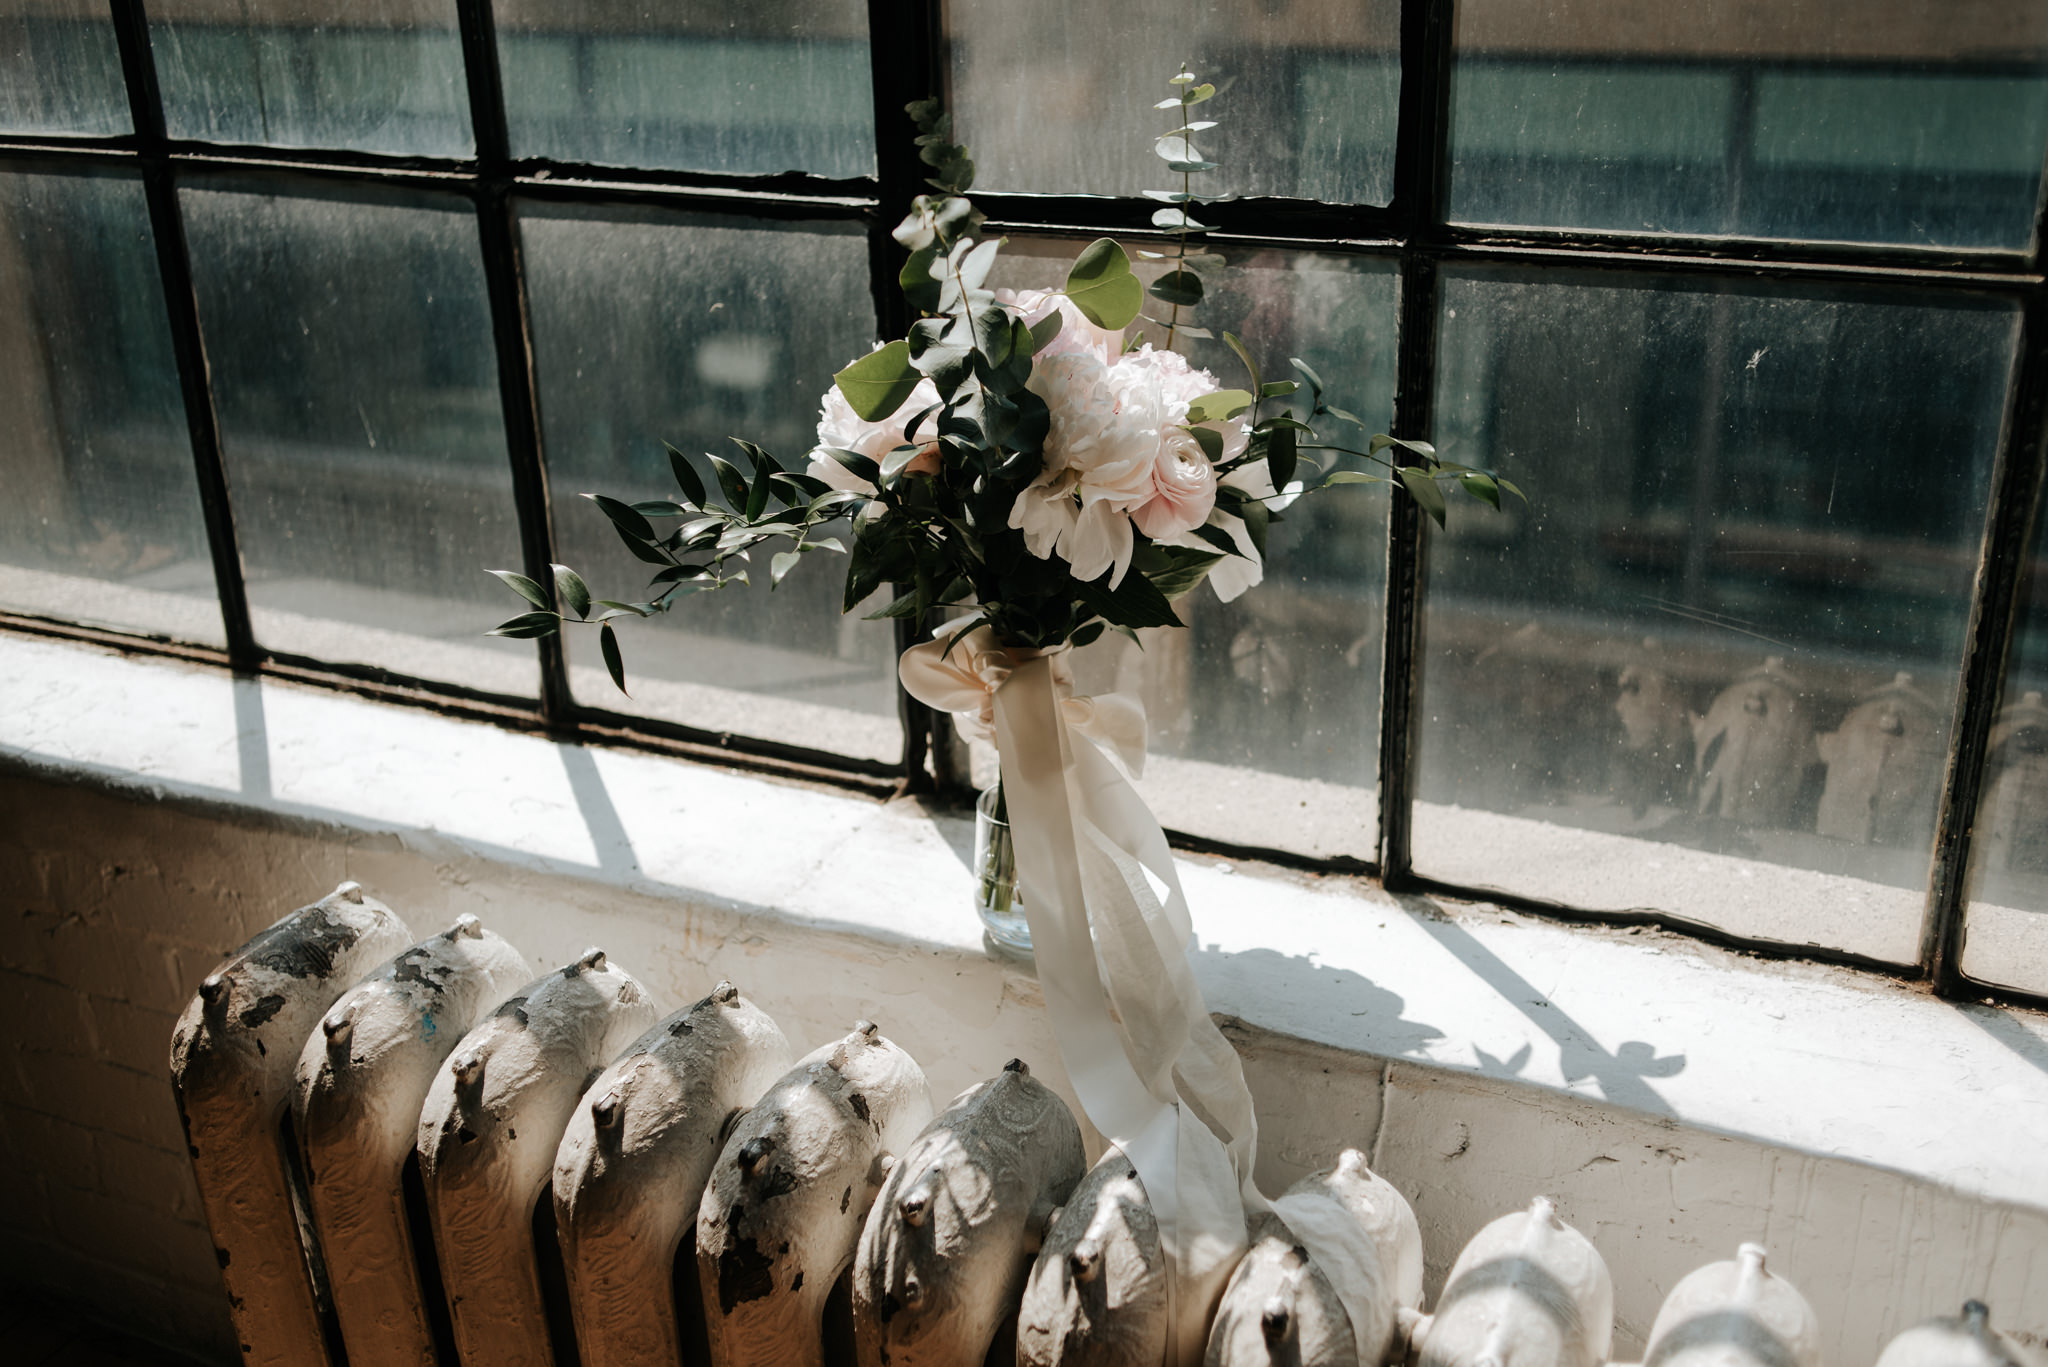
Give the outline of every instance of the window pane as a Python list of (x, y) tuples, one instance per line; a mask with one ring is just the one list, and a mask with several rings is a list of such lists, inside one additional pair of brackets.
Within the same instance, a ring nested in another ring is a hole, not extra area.
[(268, 648), (513, 694), (533, 694), (538, 674), (532, 645), (482, 634), (513, 611), (489, 568), (519, 568), (521, 559), (474, 213), (464, 203), (439, 197), (355, 202), (222, 188), (187, 190), (183, 196), (195, 278), (257, 640)]
[(101, 0), (0, 0), (0, 130), (15, 132), (55, 132), (105, 136), (125, 134), (132, 129), (117, 47), (107, 5)]
[[(624, 551), (604, 514), (577, 494), (588, 490), (634, 499), (674, 497), (665, 441), (692, 455), (713, 451), (747, 466), (729, 437), (745, 436), (798, 470), (815, 443), (818, 404), (834, 373), (873, 344), (874, 324), (866, 235), (857, 223), (778, 223), (627, 210), (570, 209), (528, 204), (521, 215), (559, 554), (586, 576), (599, 597), (642, 600), (651, 568)], [(593, 631), (568, 632), (573, 691), (583, 703), (878, 761), (900, 758), (892, 626), (839, 614), (846, 561), (830, 552), (810, 555), (771, 593), (765, 555), (750, 567), (754, 586), (683, 598), (671, 613), (621, 630), (631, 698), (621, 697), (604, 673)], [(708, 462), (698, 470), (716, 488)]]
[[(1165, 826), (1207, 838), (1323, 856), (1373, 857), (1377, 831), (1376, 786), (1382, 625), (1384, 616), (1386, 495), (1376, 488), (1351, 485), (1293, 503), (1271, 529), (1263, 582), (1226, 604), (1206, 586), (1179, 602), (1188, 629), (1145, 631), (1143, 650), (1114, 635), (1080, 652), (1076, 673), (1082, 692), (1135, 691), (1143, 698), (1149, 723), (1149, 758), (1140, 789)], [(1329, 383), (1328, 401), (1383, 431), (1391, 414), (1397, 282), (1391, 264), (1378, 260), (1261, 250), (1227, 252), (1224, 268), (1210, 271), (1199, 321), (1220, 334), (1226, 327), (1240, 335), (1269, 378), (1291, 377), (1290, 356), (1305, 359)], [(1013, 288), (1059, 284), (1078, 243), (1013, 241), (998, 262), (993, 283)], [(1182, 338), (1178, 347), (1225, 385), (1246, 384), (1242, 365), (1222, 342)], [(1331, 424), (1323, 438), (1359, 446), (1358, 432)], [(992, 752), (982, 767), (993, 781)]]
[(228, 143), (339, 147), (392, 154), (462, 156), (473, 150), (455, 0), (388, 0), (336, 22), (336, 7), (307, 0), (249, 0), (229, 6), (216, 0), (161, 0), (150, 5), (152, 40), (170, 135)]
[(0, 469), (7, 471), (0, 506), (0, 607), (219, 644), (223, 634), (177, 374), (142, 187), (132, 179), (0, 174), (0, 414)]
[(1868, 293), (1798, 297), (1612, 276), (1572, 281), (1474, 273), (1446, 280), (1440, 338), (1438, 438), (1447, 458), (1501, 470), (1530, 496), (1503, 515), (1461, 506), (1430, 550), (1414, 865), (1429, 877), (1595, 909), (1657, 908), (1753, 938), (1819, 944), (1904, 963), (1915, 957), (1938, 794), (1984, 507), (2018, 324), (2009, 307), (1937, 307)]
[(1969, 897), (1961, 970), (1976, 981), (2048, 994), (2048, 704), (2048, 562), (2048, 521), (2037, 509), (2034, 554), (2026, 565), (2002, 708), (1994, 721), (1972, 837)]
[(944, 10), (955, 130), (977, 161), (977, 184), (990, 190), (1135, 196), (1151, 189), (1178, 190), (1180, 179), (1154, 153), (1152, 139), (1176, 126), (1178, 115), (1153, 106), (1177, 92), (1168, 82), (1184, 58), (1219, 94), (1197, 112), (1220, 125), (1199, 135), (1197, 146), (1221, 167), (1199, 178), (1198, 192), (1383, 204), (1391, 198), (1399, 83), (1399, 6), (1396, 0), (1339, 5), (1280, 2), (1250, 6), (1153, 0), (1102, 7), (1073, 0), (1023, 5), (994, 0), (947, 0)]
[(1791, 0), (1767, 6), (1708, 0), (1656, 6), (1654, 22), (1623, 22), (1609, 0), (1468, 0), (1457, 7), (1451, 214), (1466, 222), (2021, 249), (2031, 242), (2048, 117), (2048, 8), (2029, 0), (2000, 0), (1960, 7), (1942, 0), (1907, 0), (1886, 7), (1881, 22), (1864, 8), (1828, 0)]
[(790, 0), (772, 5), (696, 0), (652, 8), (613, 5), (566, 7), (548, 0), (510, 0), (497, 6), (497, 28), (513, 152), (576, 161), (740, 174), (802, 171), (841, 179), (874, 173), (873, 106), (866, 5), (858, 0)]

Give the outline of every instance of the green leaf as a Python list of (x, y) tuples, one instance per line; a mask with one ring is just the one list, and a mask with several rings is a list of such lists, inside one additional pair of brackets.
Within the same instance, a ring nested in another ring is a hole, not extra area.
[(1184, 91), (1181, 103), (1190, 106), (1205, 102), (1214, 96), (1216, 92), (1214, 84), (1202, 83)]
[(1239, 554), (1235, 541), (1228, 532), (1218, 527), (1206, 523), (1193, 529), (1193, 534), (1225, 555), (1234, 555)]
[(1325, 485), (1374, 484), (1389, 482), (1385, 476), (1354, 470), (1337, 470), (1329, 474), (1323, 481)]
[(1271, 517), (1270, 511), (1263, 502), (1247, 499), (1240, 505), (1238, 512), (1245, 524), (1247, 534), (1262, 559), (1266, 554), (1267, 533)]
[(1035, 324), (1029, 328), (1033, 355), (1041, 351), (1058, 336), (1064, 325), (1064, 317), (1061, 311), (1056, 308)]
[(1507, 479), (1495, 476), (1496, 482), (1499, 488), (1506, 491), (1525, 503), (1528, 501), (1525, 494), (1517, 486)]
[(682, 452), (672, 445), (663, 443), (670, 461), (673, 477), (688, 503), (697, 508), (702, 508), (706, 498), (706, 491), (699, 476)]
[(859, 359), (836, 374), (835, 384), (858, 416), (867, 421), (878, 421), (895, 413), (909, 397), (919, 378), (919, 373), (910, 363), (908, 342), (897, 340)]
[(1177, 269), (1156, 279), (1149, 288), (1150, 294), (1166, 303), (1183, 307), (1191, 307), (1200, 303), (1204, 296), (1204, 288), (1200, 277), (1193, 272), (1185, 269)]
[(1088, 319), (1100, 327), (1114, 331), (1126, 328), (1142, 308), (1143, 288), (1132, 271), (1129, 259), (1123, 248), (1111, 238), (1100, 238), (1084, 249), (1071, 268), (1066, 283), (1066, 294)]
[(914, 617), (917, 613), (917, 597), (913, 594), (906, 594), (896, 598), (887, 606), (875, 612), (866, 614), (863, 620), (888, 620)]
[(780, 584), (783, 579), (801, 560), (801, 553), (795, 549), (776, 553), (771, 560), (771, 590)]
[(619, 530), (641, 541), (651, 543), (657, 539), (654, 529), (644, 516), (628, 504), (601, 494), (589, 493), (584, 495), (602, 510)]
[(907, 464), (921, 452), (923, 446), (906, 444), (893, 448), (885, 454), (880, 464), (880, 472), (882, 480), (893, 482)]
[(559, 630), (560, 618), (554, 611), (526, 613), (510, 619), (491, 630), (488, 634), (496, 636), (518, 639), (538, 638), (554, 634)]
[(992, 305), (973, 314), (973, 329), (976, 346), (991, 368), (1001, 367), (1009, 360), (1013, 345), (1013, 320), (1008, 311), (999, 306)]
[(581, 618), (587, 618), (591, 602), (591, 595), (583, 579), (570, 567), (560, 564), (552, 564), (552, 569), (557, 590), (563, 602)]
[(1259, 392), (1261, 398), (1284, 397), (1297, 392), (1300, 387), (1296, 382), (1287, 380), (1277, 380), (1261, 384)]
[(509, 570), (492, 570), (487, 572), (499, 579), (528, 601), (544, 611), (552, 612), (552, 605), (541, 585), (530, 577)]
[(1494, 478), (1479, 472), (1469, 472), (1458, 475), (1459, 483), (1466, 493), (1488, 504), (1497, 510), (1500, 508), (1500, 493)]
[(1242, 413), (1251, 406), (1254, 397), (1248, 391), (1236, 389), (1224, 389), (1199, 397), (1190, 404), (1188, 422), (1197, 423), (1227, 420)]
[(1169, 601), (1177, 600), (1200, 585), (1212, 567), (1223, 559), (1224, 555), (1195, 551), (1181, 547), (1161, 547), (1169, 556), (1168, 569), (1151, 573), (1146, 576)]
[(1426, 468), (1415, 466), (1402, 466), (1397, 471), (1402, 484), (1420, 508), (1432, 518), (1440, 528), (1445, 525), (1446, 503), (1442, 492)]
[(600, 645), (606, 668), (615, 686), (622, 693), (626, 692), (623, 663), (615, 632), (608, 621), (600, 627)]
[(728, 504), (736, 511), (744, 509), (748, 504), (749, 492), (747, 482), (736, 466), (721, 457), (707, 453)]
[(1202, 449), (1206, 458), (1213, 464), (1221, 460), (1223, 451), (1223, 434), (1212, 427), (1193, 426), (1186, 429)]
[(1243, 342), (1233, 333), (1225, 331), (1222, 338), (1245, 366), (1251, 378), (1254, 390), (1263, 387), (1262, 375), (1258, 366)]
[(1327, 387), (1319, 373), (1299, 357), (1290, 357), (1290, 363), (1308, 382), (1313, 393), (1318, 395)]
[(919, 313), (931, 313), (937, 311), (941, 290), (940, 281), (933, 275), (933, 267), (939, 258), (938, 250), (930, 245), (912, 252), (899, 274), (899, 285), (912, 309)]
[(1096, 582), (1075, 584), (1074, 597), (1088, 610), (1113, 625), (1134, 628), (1182, 625), (1165, 595), (1143, 574), (1133, 570), (1126, 573), (1121, 583), (1113, 590), (1108, 587), (1109, 573)]
[(1090, 645), (1104, 634), (1107, 625), (1102, 621), (1096, 620), (1088, 623), (1076, 630), (1071, 639), (1072, 645), (1078, 649)]
[(1266, 461), (1274, 490), (1284, 490), (1293, 478), (1297, 461), (1297, 436), (1291, 427), (1275, 427), (1267, 430)]
[(1161, 208), (1154, 212), (1151, 218), (1153, 226), (1165, 229), (1192, 232), (1205, 232), (1211, 230), (1211, 225), (1203, 224), (1189, 216), (1184, 209), (1177, 207)]

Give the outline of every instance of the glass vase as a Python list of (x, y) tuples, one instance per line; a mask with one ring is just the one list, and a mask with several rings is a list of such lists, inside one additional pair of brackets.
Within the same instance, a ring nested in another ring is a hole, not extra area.
[(1032, 947), (1029, 926), (1018, 894), (1012, 837), (999, 783), (983, 790), (977, 798), (974, 847), (975, 909), (990, 940), (1002, 950), (1029, 956)]

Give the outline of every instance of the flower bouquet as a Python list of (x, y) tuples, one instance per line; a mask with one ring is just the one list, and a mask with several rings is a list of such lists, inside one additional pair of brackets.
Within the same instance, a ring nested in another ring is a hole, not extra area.
[[(1428, 443), (1374, 434), (1358, 449), (1322, 440), (1317, 424), (1357, 422), (1324, 402), (1321, 378), (1297, 359), (1298, 379), (1268, 379), (1236, 336), (1222, 334), (1248, 372), (1244, 387), (1227, 387), (1172, 349), (1176, 337), (1210, 335), (1182, 318), (1204, 298), (1192, 177), (1214, 169), (1192, 140), (1214, 123), (1194, 116), (1215, 90), (1182, 70), (1161, 105), (1175, 124), (1155, 145), (1180, 188), (1152, 193), (1175, 252), (1141, 251), (1160, 273), (1145, 286), (1123, 247), (1105, 237), (1080, 251), (1061, 290), (1009, 292), (986, 286), (1002, 242), (978, 237), (981, 219), (967, 197), (975, 169), (934, 101), (912, 104), (929, 186), (894, 232), (907, 255), (899, 280), (916, 322), (839, 372), (823, 398), (816, 447), (796, 470), (750, 441), (734, 439), (748, 466), (710, 455), (716, 490), (671, 446), (675, 500), (629, 503), (592, 493), (632, 554), (656, 567), (644, 601), (595, 600), (573, 569), (554, 567), (563, 614), (533, 579), (497, 571), (534, 609), (496, 628), (504, 636), (545, 636), (568, 622), (596, 625), (613, 682), (626, 686), (614, 621), (664, 612), (684, 597), (745, 580), (765, 552), (772, 587), (816, 552), (848, 555), (843, 607), (850, 612), (890, 585), (895, 594), (869, 617), (913, 620), (933, 633), (899, 662), (907, 691), (995, 742), (1022, 901), (1049, 1014), (1081, 1104), (1099, 1131), (1129, 1157), (1152, 1199), (1172, 1261), (1183, 1328), (1199, 1350), (1201, 1321), (1244, 1243), (1244, 1213), (1267, 1206), (1251, 1182), (1255, 1121), (1237, 1057), (1210, 1020), (1187, 957), (1193, 929), (1165, 837), (1129, 781), (1143, 765), (1145, 719), (1135, 698), (1074, 696), (1070, 653), (1106, 633), (1183, 625), (1173, 604), (1205, 582), (1226, 601), (1259, 582), (1268, 528), (1294, 497), (1344, 484), (1393, 482), (1441, 525), (1447, 485), (1498, 508), (1506, 480), (1440, 460)], [(1142, 318), (1164, 334), (1158, 348), (1129, 331)], [(1328, 1249), (1322, 1267), (1343, 1267), (1344, 1250)]]

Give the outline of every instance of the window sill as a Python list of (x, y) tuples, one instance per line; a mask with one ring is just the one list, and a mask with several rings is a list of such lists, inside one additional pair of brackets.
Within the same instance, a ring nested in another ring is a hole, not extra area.
[[(1197, 971), (1213, 1011), (1331, 1048), (1572, 1094), (1686, 1126), (1894, 1170), (1980, 1200), (2048, 1210), (2048, 1152), (2020, 1137), (2048, 1133), (2048, 1015), (1939, 1001), (1907, 985), (1849, 970), (1755, 959), (1659, 932), (1559, 925), (1485, 906), (1391, 896), (1366, 880), (1300, 875), (1195, 855), (1182, 858), (1198, 933)], [(852, 937), (876, 956), (931, 960), (916, 994), (944, 1006), (977, 983), (1035, 1001), (1029, 971), (985, 960), (968, 900), (969, 821), (895, 803), (632, 752), (580, 747), (340, 694), (14, 635), (0, 653), (0, 762), (15, 773), (340, 828), (371, 857), (392, 843), (442, 864), (466, 859), (653, 899), (676, 910), (652, 938), (692, 936), (700, 912), (751, 915), (757, 944), (784, 929)]]

